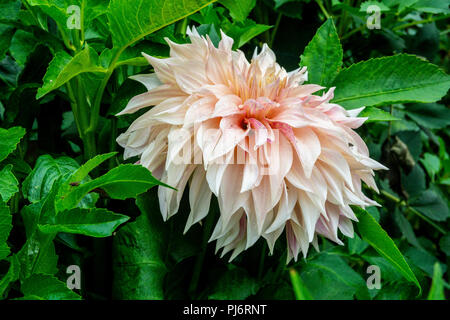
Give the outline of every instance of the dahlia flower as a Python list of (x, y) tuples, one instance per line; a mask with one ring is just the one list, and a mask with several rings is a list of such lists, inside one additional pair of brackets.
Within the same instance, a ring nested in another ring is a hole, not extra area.
[(118, 137), (117, 141), (124, 149), (124, 158), (139, 156), (141, 165), (149, 169), (155, 177), (178, 190), (159, 187), (158, 194), (161, 214), (165, 220), (177, 213), (184, 189), (189, 183), (189, 199), (191, 211), (186, 224), (185, 232), (208, 215), (212, 193), (218, 198), (220, 216), (210, 239), (216, 241), (216, 252), (222, 248), (222, 256), (232, 250), (230, 261), (262, 237), (266, 240), (272, 254), (275, 242), (285, 230), (288, 250), (288, 261), (297, 258), (300, 251), (306, 256), (310, 242), (317, 248), (317, 235), (321, 235), (339, 244), (338, 229), (346, 236), (353, 237), (352, 221), (358, 221), (349, 205), (365, 207), (378, 204), (361, 193), (362, 181), (375, 190), (374, 170), (387, 168), (370, 158), (367, 146), (353, 129), (358, 128), (366, 119), (356, 115), (363, 109), (347, 110), (332, 102), (334, 87), (322, 95), (312, 94), (325, 88), (314, 84), (303, 84), (307, 77), (306, 67), (289, 72), (277, 64), (274, 53), (265, 45), (248, 61), (242, 51), (232, 51), (233, 40), (221, 32), (222, 39), (216, 48), (210, 40), (189, 29), (190, 44), (177, 44), (166, 39), (170, 47), (170, 58), (159, 59), (143, 54), (154, 69), (154, 73), (138, 75), (131, 77), (144, 84), (149, 91), (132, 98), (126, 107), (119, 115), (133, 113), (141, 109), (154, 106), (133, 122), (127, 131)]

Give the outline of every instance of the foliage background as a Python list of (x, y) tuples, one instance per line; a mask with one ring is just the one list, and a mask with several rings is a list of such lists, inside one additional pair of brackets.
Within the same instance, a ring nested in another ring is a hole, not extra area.
[[(447, 275), (450, 251), (450, 236), (448, 232), (450, 173), (450, 115), (448, 94), (449, 76), (420, 59), (426, 59), (448, 74), (450, 65), (449, 10), (447, 1), (412, 0), (408, 1), (302, 0), (223, 0), (216, 2), (197, 0), (172, 1), (70, 0), (0, 0), (0, 294), (1, 298), (18, 299), (412, 299), (444, 299), (449, 288)], [(337, 85), (336, 98), (346, 107), (371, 106), (363, 112), (370, 119), (358, 132), (368, 144), (372, 157), (388, 166), (390, 171), (376, 175), (381, 194), (365, 190), (383, 206), (359, 213), (361, 222), (354, 239), (345, 239), (345, 246), (339, 246), (320, 238), (320, 252), (310, 251), (306, 259), (285, 266), (285, 242), (278, 240), (273, 256), (269, 256), (266, 244), (260, 241), (231, 263), (214, 254), (214, 244), (206, 245), (217, 212), (215, 204), (207, 220), (181, 235), (189, 210), (188, 194), (184, 194), (179, 214), (164, 224), (159, 212), (154, 185), (159, 184), (145, 168), (124, 163), (114, 139), (139, 115), (115, 116), (134, 95), (145, 91), (145, 87), (127, 78), (134, 74), (152, 72), (139, 52), (167, 58), (169, 50), (164, 38), (180, 43), (186, 42), (186, 28), (192, 24), (215, 43), (220, 40), (220, 28), (235, 39), (235, 46), (251, 57), (255, 47), (267, 43), (275, 51), (279, 63), (289, 71), (303, 65), (308, 66), (311, 81), (328, 86)], [(72, 291), (66, 287), (68, 265), (80, 265), (82, 272), (81, 289)], [(381, 10), (381, 29), (368, 30), (366, 9), (375, 3)], [(381, 269), (382, 289), (367, 289), (368, 265), (378, 265)], [(348, 92), (363, 93), (373, 86), (386, 94), (363, 102), (360, 97), (350, 97)], [(73, 11), (66, 11), (72, 5), (80, 6), (81, 29), (68, 29), (67, 23), (73, 22)], [(345, 69), (359, 62), (401, 53), (416, 55), (421, 58), (398, 56), (390, 60), (374, 60)], [(388, 86), (412, 86), (399, 96), (387, 96)], [(383, 233), (376, 220), (390, 237)]]

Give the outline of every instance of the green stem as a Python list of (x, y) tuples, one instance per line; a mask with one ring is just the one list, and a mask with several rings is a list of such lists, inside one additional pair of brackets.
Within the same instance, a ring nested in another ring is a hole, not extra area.
[(446, 234), (446, 231), (432, 221), (421, 213), (415, 209), (406, 204), (406, 202), (404, 201), (384, 190), (381, 190), (381, 194), (385, 196), (388, 199), (398, 204), (398, 205), (403, 206), (407, 209), (405, 210), (408, 211), (418, 216), (428, 223), (436, 229), (443, 234)]
[(105, 89), (110, 78), (113, 73), (116, 66), (118, 60), (121, 54), (125, 49), (125, 47), (118, 49), (118, 50), (113, 58), (107, 71), (100, 85), (96, 95), (90, 116), (90, 123), (85, 133), (95, 132), (98, 125), (100, 114), (100, 108), (103, 95)]
[(365, 26), (364, 25), (354, 29), (342, 36), (340, 37), (341, 41), (346, 39), (350, 37), (352, 35), (358, 32), (363, 30)]
[(272, 47), (273, 45), (274, 40), (279, 27), (280, 22), (283, 15), (282, 13), (279, 13), (277, 17), (277, 19), (273, 30), (271, 34), (270, 42), (269, 43), (269, 47)]
[(330, 17), (330, 15), (325, 8), (323, 4), (322, 0), (316, 0), (316, 2), (323, 13), (325, 15), (326, 19), (329, 19)]
[(446, 14), (446, 15), (435, 17), (437, 18), (429, 18), (422, 20), (409, 23), (401, 25), (398, 26), (393, 28), (392, 30), (395, 31), (403, 29), (420, 24), (425, 24), (440, 20), (450, 17), (450, 14)]

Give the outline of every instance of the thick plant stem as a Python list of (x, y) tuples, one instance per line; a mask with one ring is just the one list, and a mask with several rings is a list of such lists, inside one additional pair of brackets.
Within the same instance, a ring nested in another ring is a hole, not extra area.
[(212, 200), (210, 211), (206, 218), (206, 220), (203, 226), (202, 246), (201, 251), (197, 256), (197, 258), (195, 262), (193, 274), (191, 280), (189, 287), (189, 295), (193, 298), (197, 290), (199, 280), (203, 265), (204, 259), (206, 254), (208, 241), (211, 233), (216, 214), (217, 206), (216, 202)]

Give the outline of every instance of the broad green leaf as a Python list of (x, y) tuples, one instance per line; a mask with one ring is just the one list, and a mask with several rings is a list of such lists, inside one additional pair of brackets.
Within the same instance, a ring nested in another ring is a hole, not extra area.
[(158, 200), (156, 194), (151, 194), (147, 193), (137, 198), (136, 203), (142, 213), (135, 221), (127, 224), (119, 230), (113, 240), (113, 299), (164, 299), (164, 278), (167, 272), (166, 266), (164, 260), (166, 255), (168, 243), (167, 238), (167, 231), (158, 208)]
[(7, 272), (0, 280), (0, 300), (4, 298), (7, 293), (8, 288), (12, 282), (14, 282), (19, 279), (20, 266), (19, 261), (16, 255), (12, 255), (12, 256), (8, 258), (10, 264)]
[(44, 234), (37, 229), (27, 240), (17, 255), (20, 262), (20, 277), (21, 281), (29, 277), (34, 274), (45, 274), (52, 275), (58, 272), (57, 261), (58, 263), (58, 257), (56, 254), (55, 247), (53, 241), (55, 234)]
[(99, 72), (103, 73), (107, 70), (99, 65), (99, 56), (93, 48), (87, 46), (73, 57), (64, 51), (58, 52), (50, 63), (43, 80), (43, 86), (37, 90), (36, 99), (39, 99), (48, 93), (58, 88), (63, 85), (71, 79), (80, 74), (90, 72)]
[(17, 145), (25, 134), (25, 129), (18, 127), (13, 127), (9, 129), (0, 128), (0, 161), (4, 160), (8, 155), (16, 149)]
[(19, 29), (15, 33), (11, 40), (10, 48), (9, 48), (11, 56), (14, 58), (19, 65), (24, 66), (27, 59), (38, 43), (32, 33), (24, 31)]
[(61, 232), (77, 234), (81, 234), (94, 237), (104, 237), (111, 236), (112, 234), (119, 225), (127, 221), (129, 217), (100, 208), (86, 209), (75, 208), (71, 210), (61, 212), (56, 215), (55, 221), (51, 224), (43, 224), (38, 226), (43, 233), (56, 233)]
[(434, 276), (433, 275), (433, 270), (435, 263), (440, 263), (440, 268), (444, 274), (447, 270), (447, 266), (439, 261), (437, 257), (436, 257), (431, 253), (424, 249), (420, 249), (412, 247), (409, 247), (405, 252), (405, 256), (407, 257), (409, 262), (413, 265), (417, 267), (430, 277)]
[(295, 294), (296, 300), (313, 300), (313, 298), (309, 292), (308, 288), (306, 286), (301, 278), (297, 272), (293, 267), (289, 271), (290, 277), (292, 284), (293, 290)]
[(363, 293), (367, 294), (367, 289), (365, 281), (360, 275), (347, 265), (343, 259), (337, 255), (324, 252), (316, 257), (307, 261), (299, 269), (300, 275), (305, 285), (314, 299), (323, 300), (333, 299), (348, 300), (354, 299), (355, 295)]
[(260, 285), (257, 280), (251, 277), (246, 270), (242, 268), (236, 267), (230, 264), (228, 266), (229, 270), (220, 274), (218, 278), (216, 283), (211, 287), (211, 292), (208, 296), (208, 299), (221, 300), (243, 300), (255, 294), (258, 290)]
[(403, 213), (398, 210), (398, 208), (395, 209), (394, 217), (400, 230), (408, 241), (408, 242), (417, 248), (421, 248), (421, 246), (417, 239), (413, 229), (410, 223)]
[(109, 7), (108, 15), (109, 24), (114, 46), (119, 48), (126, 47), (157, 30), (189, 15), (190, 15), (213, 2), (215, 0), (140, 0), (136, 1), (120, 0), (111, 0)]
[(440, 171), (441, 165), (439, 157), (430, 153), (425, 153), (423, 157), (420, 161), (422, 163), (426, 170), (429, 176), (431, 177), (432, 181), (434, 181), (434, 178), (436, 174)]
[[(76, 14), (80, 13), (80, 28), (85, 28), (89, 23), (91, 21), (100, 15), (106, 13), (109, 0), (26, 0), (30, 6), (37, 6), (50, 17), (57, 22), (59, 28), (67, 29), (67, 27)], [(77, 6), (79, 9), (79, 13), (76, 9), (72, 9), (71, 6)], [(84, 21), (84, 26), (81, 25)]]
[(73, 173), (70, 177), (68, 181), (69, 183), (76, 182), (80, 182), (84, 180), (92, 170), (99, 166), (102, 163), (117, 154), (117, 152), (112, 152), (110, 153), (102, 154), (98, 155), (91, 159), (90, 159)]
[[(256, 24), (253, 20), (248, 19), (241, 23), (235, 23), (227, 25), (224, 25), (224, 30), (228, 36), (234, 39), (233, 49), (236, 49), (241, 47), (249, 41), (260, 34), (272, 28), (272, 26), (261, 24)], [(214, 24), (210, 27), (215, 30)]]
[(80, 300), (81, 298), (79, 295), (67, 288), (67, 284), (59, 280), (55, 277), (50, 275), (36, 274), (29, 278), (24, 281), (21, 286), (21, 290), (24, 295), (24, 299), (33, 299), (56, 300)]
[(402, 120), (396, 117), (395, 117), (389, 113), (379, 108), (373, 107), (366, 107), (359, 115), (359, 117), (368, 117), (368, 119), (366, 123), (382, 121), (389, 121)]
[(100, 189), (106, 192), (108, 196), (114, 199), (119, 199), (123, 200), (129, 198), (134, 198), (138, 195), (145, 192), (150, 188), (156, 185), (163, 185), (162, 183), (152, 176), (149, 170), (139, 165), (129, 164), (125, 164), (117, 167), (100, 177), (85, 183), (78, 185), (73, 185), (69, 191), (64, 195), (57, 205), (60, 211), (73, 208), (78, 205), (78, 204), (85, 195), (95, 189)]
[(10, 249), (6, 242), (9, 236), (9, 234), (12, 228), (12, 217), (10, 213), (9, 207), (4, 203), (0, 203), (0, 260), (4, 259), (5, 258), (9, 255), (10, 251)]
[(444, 287), (443, 281), (444, 283), (442, 271), (439, 263), (435, 262), (434, 267), (432, 283), (427, 299), (430, 300), (445, 300)]
[(428, 13), (437, 14), (442, 14), (440, 13), (446, 14), (450, 13), (449, 5), (448, 2), (444, 1), (434, 0), (417, 0), (419, 1), (415, 1), (412, 7), (416, 10)]
[(413, 55), (401, 54), (393, 56), (372, 59), (355, 64), (341, 71), (337, 76), (333, 83), (336, 88), (334, 98), (331, 102), (339, 104), (349, 109), (365, 106), (372, 106), (385, 105), (394, 103), (417, 102), (434, 102), (438, 100), (446, 94), (450, 86), (450, 76), (436, 66)]
[(409, 200), (409, 204), (414, 208), (422, 213), (428, 217), (436, 221), (444, 221), (450, 216), (450, 212), (448, 206), (440, 196), (433, 190), (429, 189), (419, 194), (413, 198)]
[(435, 103), (431, 103), (429, 104), (416, 104), (408, 105), (405, 111), (408, 117), (409, 117), (420, 125), (426, 128), (433, 129), (441, 129), (446, 127), (450, 125), (450, 108), (444, 105)]
[(0, 0), (0, 21), (13, 21), (17, 19), (18, 17), (21, 5), (21, 1), (19, 0)]
[(54, 220), (56, 215), (55, 204), (56, 193), (58, 191), (61, 179), (54, 181), (52, 188), (44, 198), (39, 201), (23, 207), (21, 211), (22, 219), (24, 223), (27, 239), (25, 243), (17, 255), (21, 265), (20, 276), (21, 280), (28, 278), (31, 275), (37, 273), (50, 274), (54, 274), (58, 271), (57, 266), (58, 257), (55, 251), (55, 247), (53, 243), (56, 233), (51, 233), (45, 234), (37, 228), (38, 224), (50, 223)]
[(12, 172), (12, 170), (13, 166), (11, 164), (6, 166), (1, 170), (0, 171), (0, 201), (2, 200), (6, 203), (15, 193), (19, 191), (18, 184), (19, 183), (16, 178)]
[(230, 12), (231, 17), (235, 20), (238, 21), (244, 21), (247, 17), (256, 4), (256, 0), (241, 0), (237, 1), (233, 0), (219, 0), (219, 2), (227, 8)]
[(354, 210), (359, 220), (357, 226), (362, 239), (369, 243), (379, 254), (385, 258), (409, 281), (413, 282), (418, 287), (421, 293), (421, 287), (416, 277), (407, 263), (405, 259), (393, 241), (373, 217), (361, 208), (355, 207)]
[(328, 88), (340, 70), (342, 64), (343, 52), (335, 26), (332, 19), (330, 18), (318, 29), (314, 37), (309, 43), (301, 56), (300, 66), (306, 66), (308, 69), (308, 79), (310, 83), (321, 85)]
[(4, 57), (9, 48), (10, 44), (11, 41), (14, 34), (14, 29), (12, 26), (5, 24), (0, 24), (0, 60), (3, 60)]
[(73, 172), (79, 168), (79, 164), (73, 159), (65, 156), (57, 158), (56, 159), (49, 155), (42, 155), (37, 160), (34, 168), (24, 181), (22, 185), (22, 191), (24, 198), (33, 203), (42, 199), (49, 193), (55, 181), (59, 178)]
[(369, 244), (361, 239), (355, 232), (353, 238), (347, 238), (348, 248), (350, 254), (355, 254), (359, 255), (363, 253), (369, 246)]

